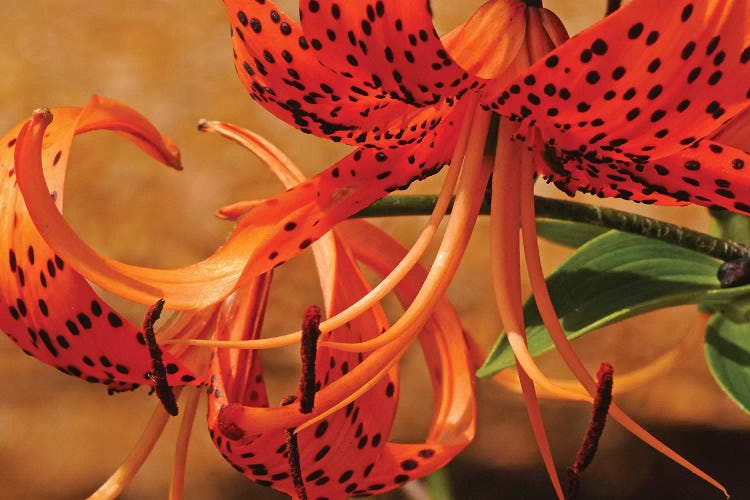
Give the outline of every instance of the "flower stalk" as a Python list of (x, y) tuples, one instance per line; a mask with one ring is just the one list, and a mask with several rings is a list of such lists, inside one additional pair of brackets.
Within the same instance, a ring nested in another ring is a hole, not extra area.
[[(738, 242), (722, 239), (691, 229), (638, 214), (611, 208), (563, 200), (534, 196), (537, 218), (568, 221), (589, 224), (648, 237), (695, 251), (721, 260), (728, 261), (750, 256), (750, 248)], [(383, 217), (423, 215), (431, 215), (437, 197), (433, 195), (395, 195), (381, 199), (358, 213), (352, 217)], [(488, 215), (490, 210), (489, 203), (485, 202), (481, 207), (480, 214)], [(452, 204), (446, 212), (450, 213)]]

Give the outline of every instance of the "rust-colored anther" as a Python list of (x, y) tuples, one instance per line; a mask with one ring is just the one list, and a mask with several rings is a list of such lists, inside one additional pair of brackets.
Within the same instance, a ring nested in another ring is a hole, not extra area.
[(153, 382), (157, 396), (167, 412), (173, 416), (178, 416), (179, 410), (174, 393), (167, 382), (167, 375), (162, 356), (162, 352), (156, 341), (154, 330), (154, 325), (159, 318), (165, 302), (164, 299), (160, 299), (148, 309), (143, 322), (143, 330), (151, 361), (151, 368), (150, 377)]
[(578, 496), (580, 479), (580, 475), (592, 462), (605, 426), (609, 407), (612, 400), (613, 378), (613, 368), (611, 364), (605, 362), (600, 365), (597, 375), (597, 389), (592, 408), (592, 414), (590, 422), (572, 467), (568, 469), (568, 477), (569, 481), (567, 495), (567, 500), (575, 500)]
[(311, 305), (305, 311), (302, 324), (302, 337), (300, 345), (300, 351), (302, 367), (302, 372), (299, 387), (300, 413), (312, 413), (314, 406), (314, 401), (316, 390), (316, 377), (315, 370), (317, 351), (317, 344), (320, 333), (319, 326), (321, 319), (321, 311), (317, 306)]
[[(289, 470), (295, 489), (296, 495), (299, 500), (308, 500), (301, 469), (299, 450), (295, 428), (288, 428), (285, 432)], [(294, 403), (298, 398), (293, 395), (285, 397), (282, 401), (282, 406), (286, 406)]]
[(610, 15), (612, 14), (621, 7), (621, 0), (608, 0), (607, 3), (606, 15)]

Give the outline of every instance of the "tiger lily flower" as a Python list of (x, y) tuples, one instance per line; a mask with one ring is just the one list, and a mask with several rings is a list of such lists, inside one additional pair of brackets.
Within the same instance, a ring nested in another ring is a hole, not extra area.
[[(463, 331), (453, 308), (444, 300), (442, 310), (433, 314), (423, 330), (371, 355), (319, 349), (315, 367), (318, 392), (314, 413), (305, 416), (294, 408), (269, 410), (258, 354), (217, 348), (209, 365), (210, 351), (177, 344), (168, 345), (159, 355), (168, 384), (179, 397), (181, 386), (209, 384), (209, 430), (224, 457), (257, 482), (294, 494), (288, 460), (277, 451), (285, 433), (278, 428), (279, 411), (291, 410), (288, 425), (298, 429), (299, 469), (303, 486), (312, 494), (339, 497), (355, 491), (387, 491), (442, 467), (472, 441), (476, 419), (473, 375)], [(153, 385), (159, 393), (149, 337), (162, 306), (138, 329), (103, 301), (74, 267), (66, 264), (46, 243), (28, 213), (35, 209), (35, 197), (21, 198), (19, 186), (30, 179), (16, 180), (16, 166), (35, 166), (37, 170), (21, 168), (23, 174), (42, 174), (57, 209), (62, 211), (62, 195), (70, 145), (75, 134), (93, 130), (112, 130), (130, 139), (150, 155), (174, 168), (180, 168), (178, 150), (139, 114), (116, 101), (95, 97), (83, 108), (43, 110), (9, 133), (1, 165), (9, 167), (0, 198), (8, 209), (6, 247), (13, 279), (5, 281), (1, 297), (8, 311), (0, 327), (29, 354), (69, 374), (106, 385), (113, 391), (132, 389), (142, 384)], [(368, 287), (354, 257), (380, 273), (388, 273), (405, 251), (389, 236), (364, 221), (355, 221), (313, 245), (328, 312), (334, 314), (367, 293)], [(242, 340), (259, 336), (272, 276), (269, 271), (214, 305), (173, 315), (158, 332), (160, 342), (184, 338), (199, 339)], [(429, 434), (423, 444), (395, 444), (388, 441), (398, 399), (398, 361), (419, 332), (435, 390), (435, 413)], [(121, 493), (143, 464), (168, 422), (169, 403), (157, 407), (141, 438), (116, 472), (90, 498), (113, 498)], [(200, 391), (192, 387), (185, 398), (169, 497), (181, 498), (188, 442)], [(325, 334), (332, 340), (368, 340), (387, 330), (385, 315), (379, 304), (341, 329)], [(289, 184), (305, 180), (290, 161), (268, 143), (248, 133), (252, 148)], [(235, 442), (223, 437), (221, 413), (226, 410), (261, 412), (263, 417), (239, 428), (259, 436)], [(397, 290), (405, 302), (410, 301), (425, 272), (416, 268)], [(335, 481), (324, 480), (320, 470), (336, 475)]]
[[(355, 151), (329, 168), (282, 195), (258, 204), (242, 220), (226, 245), (206, 261), (179, 270), (151, 270), (96, 257), (82, 242), (73, 238), (39, 177), (21, 175), (21, 170), (33, 173), (33, 143), (41, 141), (42, 125), (38, 119), (19, 135), (17, 174), (32, 220), (55, 253), (89, 280), (130, 299), (149, 304), (161, 297), (178, 309), (204, 308), (305, 249), (339, 222), (375, 200), (451, 164), (437, 211), (416, 246), (387, 278), (363, 300), (320, 325), (327, 333), (365, 312), (409, 271), (429, 240), (456, 185), (457, 204), (437, 258), (410, 306), (389, 330), (373, 339), (353, 342), (324, 339), (320, 346), (353, 352), (373, 351), (373, 355), (425, 326), (448, 285), (466, 245), (488, 177), (492, 171), (492, 271), (499, 310), (519, 362), (521, 382), (533, 427), (558, 496), (562, 497), (536, 402), (534, 384), (562, 395), (537, 368), (525, 347), (521, 305), (518, 228), (522, 226), (531, 283), (544, 320), (563, 356), (591, 398), (596, 385), (566, 341), (546, 291), (536, 246), (532, 197), (534, 174), (539, 173), (567, 192), (582, 191), (647, 203), (679, 204), (689, 202), (748, 213), (748, 180), (742, 175), (750, 154), (720, 140), (721, 131), (748, 108), (749, 18), (746, 1), (676, 1), (666, 4), (636, 0), (570, 41), (558, 20), (538, 2), (491, 0), (466, 23), (441, 39), (434, 30), (428, 3), (381, 1), (370, 4), (310, 0), (300, 4), (301, 23), (295, 23), (271, 2), (224, 1), (231, 20), (235, 65), (250, 95), (271, 112), (305, 132), (356, 146)], [(609, 414), (659, 449), (719, 487), (717, 483), (643, 431), (613, 404)], [(249, 412), (229, 405), (224, 416), (225, 430)], [(247, 341), (249, 347), (277, 346), (283, 341)], [(298, 342), (301, 335), (292, 333), (282, 342)], [(277, 419), (279, 430), (292, 421)]]
[[(369, 354), (320, 347), (315, 364), (315, 404), (311, 412), (303, 412), (297, 404), (269, 408), (258, 351), (232, 350), (223, 345), (214, 351), (209, 390), (209, 430), (218, 449), (233, 466), (257, 483), (299, 497), (301, 492), (293, 480), (296, 473), (308, 498), (334, 498), (386, 492), (432, 472), (445, 465), (473, 439), (475, 422), (474, 383), (468, 348), (461, 325), (451, 305), (443, 298), (422, 329)], [(327, 314), (332, 317), (370, 291), (357, 263), (362, 263), (381, 275), (388, 274), (407, 251), (378, 227), (363, 221), (346, 221), (312, 245)], [(398, 399), (398, 360), (418, 336), (431, 376), (435, 397), (433, 420), (425, 442), (412, 444), (388, 442)], [(241, 307), (265, 302), (271, 273), (261, 275), (249, 293), (257, 300), (229, 300), (224, 303), (217, 332), (218, 341), (243, 341), (259, 337), (263, 306), (251, 307), (252, 315)], [(203, 122), (201, 129), (218, 132), (243, 144), (265, 161), (289, 188), (305, 180), (301, 173), (280, 151), (255, 134), (228, 124)], [(378, 304), (344, 325), (324, 334), (323, 341), (368, 341), (389, 328), (382, 307)], [(412, 302), (427, 273), (417, 266), (395, 289), (404, 306)], [(290, 468), (284, 429), (294, 429), (299, 456), (296, 470)], [(224, 211), (224, 215), (240, 216), (242, 212)]]
[[(465, 25), (440, 39), (431, 23), (429, 6), (384, 1), (370, 4), (315, 1), (300, 3), (301, 25), (297, 25), (272, 3), (225, 2), (232, 23), (235, 66), (250, 95), (272, 113), (306, 132), (358, 146), (356, 151), (296, 190), (254, 210), (252, 218), (262, 222), (285, 200), (296, 198), (295, 212), (276, 212), (278, 221), (293, 216), (294, 234), (278, 233), (268, 260), (290, 258), (297, 241), (308, 242), (336, 222), (370, 202), (434, 172), (451, 154), (451, 170), (480, 168), (479, 175), (467, 175), (473, 196), (481, 196), (488, 167), (492, 164), (492, 272), (498, 306), (520, 366), (519, 376), (534, 429), (558, 497), (562, 497), (536, 403), (534, 383), (547, 390), (565, 395), (540, 372), (526, 350), (521, 302), (518, 229), (522, 228), (532, 286), (546, 324), (567, 364), (590, 395), (595, 395), (596, 384), (566, 340), (546, 291), (536, 241), (532, 195), (534, 174), (539, 173), (568, 193), (579, 191), (647, 203), (680, 204), (688, 202), (750, 213), (748, 182), (741, 172), (750, 157), (742, 150), (714, 140), (726, 123), (741, 115), (750, 102), (748, 87), (749, 33), (745, 1), (672, 2), (666, 7), (636, 0), (571, 41), (552, 13), (526, 1), (488, 1)], [(342, 350), (378, 349), (417, 325), (445, 289), (466, 244), (460, 230), (443, 238), (446, 260), (437, 261), (420, 297), (391, 330), (374, 340), (356, 343), (329, 342), (322, 344)], [(716, 486), (723, 487), (640, 428), (613, 404), (609, 413), (643, 439)], [(466, 212), (469, 227), (475, 214)], [(489, 126), (496, 119), (499, 132)], [(455, 177), (449, 173), (448, 190)]]

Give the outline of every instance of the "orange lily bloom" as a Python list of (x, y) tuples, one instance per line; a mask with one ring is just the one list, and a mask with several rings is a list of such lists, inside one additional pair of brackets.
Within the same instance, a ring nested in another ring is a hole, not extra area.
[[(333, 224), (372, 201), (432, 173), (451, 156), (453, 170), (462, 169), (463, 192), (481, 198), (490, 168), (492, 172), (492, 275), (498, 306), (518, 362), (521, 384), (535, 433), (558, 496), (563, 497), (536, 402), (535, 385), (564, 398), (590, 400), (597, 386), (565, 338), (546, 290), (534, 229), (533, 178), (538, 172), (568, 193), (582, 191), (647, 203), (679, 204), (689, 202), (750, 213), (750, 186), (741, 171), (750, 159), (749, 153), (712, 139), (749, 107), (750, 93), (747, 89), (750, 33), (746, 2), (675, 2), (666, 7), (637, 0), (570, 41), (553, 13), (523, 1), (497, 0), (487, 2), (466, 24), (440, 40), (431, 23), (429, 5), (394, 2), (340, 4), (328, 1), (300, 2), (301, 26), (294, 23), (271, 2), (255, 3), (238, 0), (225, 2), (232, 24), (235, 67), (252, 97), (273, 113), (305, 132), (360, 146), (356, 151), (311, 180), (303, 188), (255, 208), (251, 217), (261, 227), (270, 219), (292, 220), (295, 228), (290, 235), (278, 233), (267, 259), (287, 259)], [(538, 368), (526, 349), (521, 301), (518, 228), (522, 228), (532, 286), (544, 321), (558, 348), (588, 395), (555, 386)], [(392, 329), (374, 340), (355, 343), (324, 342), (328, 347), (357, 351), (381, 348), (418, 325), (447, 287), (465, 246), (466, 231), (444, 236), (445, 261), (436, 261), (420, 297)], [(643, 439), (722, 490), (721, 485), (648, 434), (613, 404), (609, 414)], [(276, 210), (293, 197), (297, 202), (294, 213)], [(466, 225), (471, 226), (477, 212), (466, 211)], [(361, 302), (362, 308), (380, 297), (372, 296)]]
[[(434, 313), (423, 329), (371, 355), (322, 348), (317, 352), (316, 376), (318, 392), (314, 411), (306, 416), (293, 407), (269, 410), (258, 354), (217, 348), (209, 365), (210, 350), (175, 344), (167, 346), (162, 354), (168, 385), (174, 387), (209, 383), (209, 429), (218, 448), (229, 461), (255, 481), (294, 494), (288, 460), (277, 451), (285, 436), (278, 423), (298, 428), (301, 481), (310, 494), (340, 497), (355, 491), (386, 491), (441, 468), (472, 441), (476, 420), (474, 384), (468, 348), (459, 320), (449, 303), (443, 299), (441, 310)], [(17, 139), (7, 139), (8, 150), (0, 161), (10, 169), (0, 197), (7, 209), (8, 238), (4, 239), (14, 280), (5, 280), (1, 297), (9, 311), (0, 326), (25, 352), (66, 372), (93, 382), (103, 382), (112, 390), (132, 389), (141, 384), (157, 386), (154, 359), (148, 348), (149, 323), (142, 332), (99, 298), (77, 269), (54, 255), (28, 214), (29, 206), (20, 195), (15, 166), (35, 164), (49, 187), (57, 209), (62, 210), (62, 194), (70, 146), (75, 133), (104, 129), (118, 132), (167, 165), (180, 169), (178, 150), (143, 117), (116, 101), (94, 97), (85, 108), (63, 108), (36, 112), (32, 120), (9, 132), (9, 137), (21, 137), (22, 144), (16, 149)], [(401, 260), (404, 248), (380, 230), (364, 221), (353, 221), (313, 245), (328, 313), (334, 315), (370, 290), (354, 258), (385, 275)], [(177, 314), (158, 331), (160, 342), (190, 339), (246, 340), (259, 336), (272, 275), (268, 272), (256, 278), (217, 304)], [(388, 441), (398, 400), (398, 361), (418, 334), (432, 378), (436, 408), (429, 434), (422, 444), (396, 444)], [(120, 467), (90, 498), (112, 498), (121, 493), (142, 465), (164, 429), (170, 405), (158, 406), (138, 443)], [(383, 310), (378, 304), (348, 324), (325, 335), (326, 340), (369, 340), (389, 328)], [(181, 498), (188, 442), (200, 392), (193, 390), (185, 400), (170, 493), (171, 498)], [(298, 170), (275, 148), (256, 136), (224, 125), (214, 125), (217, 130), (244, 134), (245, 142), (289, 184), (304, 181)], [(234, 442), (222, 436), (222, 411), (263, 413), (248, 424), (240, 419), (234, 426), (252, 437)], [(425, 272), (416, 268), (396, 290), (405, 304), (411, 301)], [(39, 124), (37, 140), (23, 144), (29, 129)], [(231, 216), (231, 208), (221, 212)]]
[[(342, 498), (352, 495), (381, 493), (428, 474), (445, 465), (473, 439), (476, 416), (472, 367), (463, 331), (452, 306), (443, 298), (422, 329), (369, 354), (320, 347), (315, 364), (315, 402), (313, 410), (305, 413), (295, 404), (269, 408), (258, 352), (216, 348), (211, 366), (211, 384), (209, 388), (209, 429), (214, 442), (226, 459), (255, 482), (296, 496), (301, 493), (291, 477), (296, 472), (308, 498)], [(355, 302), (370, 289), (358, 266), (358, 261), (384, 276), (401, 261), (406, 250), (385, 232), (364, 221), (346, 221), (312, 245), (327, 313), (331, 317)], [(398, 360), (418, 335), (431, 376), (435, 398), (433, 420), (425, 442), (416, 444), (392, 443), (388, 441), (398, 398)], [(254, 284), (223, 304), (217, 335), (218, 341), (243, 341), (259, 337), (266, 297), (271, 278), (270, 273), (261, 275)], [(204, 123), (201, 128), (217, 131), (244, 144), (259, 155), (289, 187), (305, 180), (297, 168), (278, 150), (253, 133), (226, 124)], [(371, 309), (323, 335), (322, 341), (368, 341), (389, 328), (382, 307), (376, 303)], [(424, 270), (416, 267), (395, 290), (405, 307), (413, 301), (425, 276)], [(295, 429), (299, 452), (298, 472), (290, 469), (283, 429)], [(242, 213), (234, 207), (222, 212), (233, 217)]]
[[(374, 351), (371, 358), (423, 329), (439, 304), (466, 246), (489, 175), (493, 172), (492, 271), (498, 305), (521, 369), (521, 383), (534, 430), (558, 496), (562, 496), (536, 402), (534, 384), (565, 397), (589, 400), (596, 385), (564, 338), (544, 285), (534, 230), (533, 174), (540, 173), (568, 192), (579, 190), (645, 202), (670, 203), (692, 202), (747, 212), (747, 182), (741, 172), (750, 159), (748, 153), (705, 137), (721, 137), (722, 126), (748, 109), (748, 19), (745, 1), (672, 2), (667, 6), (636, 0), (571, 41), (552, 13), (518, 0), (491, 0), (464, 25), (440, 39), (433, 28), (428, 4), (408, 2), (340, 3), (314, 0), (301, 3), (301, 26), (289, 19), (271, 2), (225, 1), (231, 19), (236, 68), (251, 95), (269, 110), (304, 131), (357, 146), (357, 150), (330, 168), (284, 194), (254, 206), (222, 249), (204, 262), (178, 270), (149, 270), (98, 257), (71, 232), (51, 200), (38, 164), (45, 124), (38, 115), (19, 133), (16, 160), (18, 182), (36, 227), (56, 255), (91, 281), (122, 296), (148, 304), (161, 297), (178, 309), (206, 308), (312, 244), (336, 224), (378, 198), (436, 172), (444, 164), (452, 165), (437, 209), (419, 242), (377, 291), (320, 325), (325, 334), (366, 312), (411, 269), (431, 237), (456, 185), (457, 203), (439, 255), (403, 317), (382, 335), (358, 342), (324, 338), (320, 346), (350, 352)], [(562, 354), (589, 395), (558, 389), (537, 369), (525, 347), (519, 274), (519, 219), (522, 223), (530, 277), (544, 320)], [(262, 419), (264, 431), (295, 427), (299, 420), (289, 408), (261, 412), (231, 404), (218, 414), (223, 429), (244, 428), (251, 417)], [(720, 488), (718, 484), (636, 426), (613, 403), (610, 414), (652, 444)], [(278, 340), (246, 340), (245, 347), (261, 348), (300, 341), (297, 333)]]

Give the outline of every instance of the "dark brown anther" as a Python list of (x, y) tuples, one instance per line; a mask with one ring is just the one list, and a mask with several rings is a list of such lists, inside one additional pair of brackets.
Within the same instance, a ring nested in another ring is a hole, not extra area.
[[(300, 500), (308, 500), (301, 469), (301, 465), (297, 437), (295, 433), (295, 428), (288, 428), (285, 432), (289, 470), (291, 478), (295, 487), (296, 496)], [(295, 395), (285, 396), (281, 403), (282, 407), (294, 403), (297, 399)]]
[(613, 378), (613, 368), (611, 364), (605, 362), (600, 365), (597, 375), (597, 389), (592, 406), (592, 414), (590, 422), (572, 467), (568, 469), (568, 489), (566, 497), (569, 500), (577, 499), (579, 489), (580, 475), (592, 462), (605, 426), (608, 410), (612, 400)]
[(741, 257), (741, 258), (725, 262), (721, 265), (718, 271), (717, 276), (719, 280), (721, 288), (731, 288), (750, 284), (750, 257)]
[(174, 393), (167, 382), (167, 375), (162, 356), (162, 352), (156, 341), (153, 327), (158, 320), (162, 311), (165, 302), (164, 299), (160, 299), (150, 307), (145, 316), (143, 323), (143, 330), (149, 352), (152, 362), (152, 367), (150, 377), (153, 382), (157, 396), (167, 412), (173, 416), (177, 416), (179, 411)]
[(606, 15), (609, 15), (613, 13), (621, 7), (621, 0), (608, 0), (607, 3), (607, 8)]
[(543, 8), (543, 4), (542, 0), (525, 0), (525, 4), (526, 3), (528, 7), (539, 8)]
[(299, 385), (300, 413), (312, 413), (314, 406), (314, 401), (316, 389), (316, 377), (315, 370), (317, 351), (317, 344), (320, 333), (319, 326), (321, 319), (321, 311), (317, 306), (311, 305), (305, 311), (302, 324), (302, 337), (300, 345), (300, 351), (302, 366), (302, 372)]

